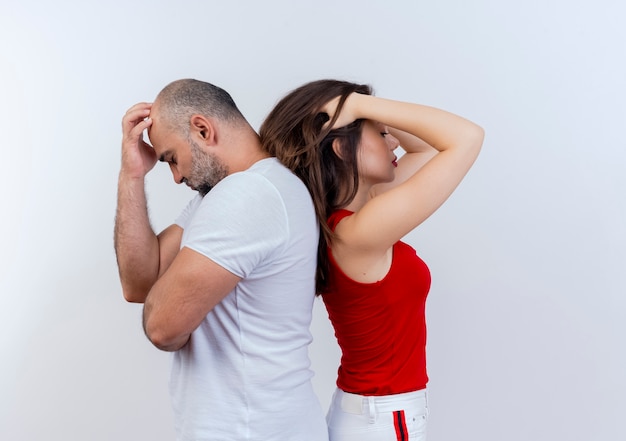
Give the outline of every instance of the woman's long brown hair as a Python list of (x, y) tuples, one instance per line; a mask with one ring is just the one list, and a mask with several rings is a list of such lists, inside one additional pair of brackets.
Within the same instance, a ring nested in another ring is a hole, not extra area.
[[(333, 233), (327, 224), (328, 216), (351, 202), (357, 192), (359, 179), (357, 164), (357, 151), (360, 140), (363, 120), (357, 120), (346, 126), (336, 129), (330, 129), (338, 116), (347, 97), (352, 93), (372, 94), (370, 86), (335, 80), (318, 80), (299, 87), (280, 100), (261, 125), (260, 134), (262, 145), (269, 154), (276, 157), (302, 180), (311, 194), (320, 228), (320, 236), (317, 256), (316, 293), (321, 294), (327, 291), (329, 266), (328, 249), (333, 239)], [(337, 109), (331, 121), (328, 114), (322, 111), (325, 104), (339, 96), (340, 98)], [(333, 147), (335, 140), (339, 147), (337, 153)]]

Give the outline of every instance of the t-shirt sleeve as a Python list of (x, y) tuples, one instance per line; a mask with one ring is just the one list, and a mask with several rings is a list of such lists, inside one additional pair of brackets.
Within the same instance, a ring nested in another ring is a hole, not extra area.
[(192, 214), (196, 209), (198, 205), (202, 202), (202, 197), (198, 194), (190, 201), (176, 219), (174, 223), (184, 229), (186, 229), (188, 223), (192, 216)]
[(202, 199), (196, 211), (186, 224), (186, 234), (181, 244), (209, 258), (232, 273), (245, 279), (258, 265), (270, 262), (273, 256), (278, 255), (287, 242), (288, 225), (285, 207), (280, 194), (273, 184), (264, 177), (255, 173), (242, 172), (231, 175), (225, 178)]

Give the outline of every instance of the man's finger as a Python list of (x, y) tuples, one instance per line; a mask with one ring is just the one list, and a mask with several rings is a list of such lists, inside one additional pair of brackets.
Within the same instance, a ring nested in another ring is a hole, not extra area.
[(150, 127), (152, 123), (152, 119), (148, 117), (140, 121), (130, 127), (125, 137), (128, 139), (137, 140), (142, 137), (143, 131)]

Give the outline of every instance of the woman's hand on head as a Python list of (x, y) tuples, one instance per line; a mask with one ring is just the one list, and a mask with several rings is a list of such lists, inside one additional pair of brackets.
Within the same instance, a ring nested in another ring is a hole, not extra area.
[[(346, 99), (335, 122), (332, 125), (331, 129), (343, 127), (362, 117), (358, 114), (358, 103), (362, 98), (369, 96), (353, 92)], [(337, 110), (341, 97), (337, 96), (325, 104), (321, 110), (321, 111), (329, 115), (329, 121), (324, 126), (324, 128), (328, 128), (329, 123), (331, 122)]]

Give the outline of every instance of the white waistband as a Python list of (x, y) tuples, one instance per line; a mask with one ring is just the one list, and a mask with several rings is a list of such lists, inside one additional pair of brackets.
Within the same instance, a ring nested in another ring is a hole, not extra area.
[(375, 410), (377, 412), (389, 412), (416, 407), (427, 407), (427, 396), (426, 389), (405, 393), (381, 396), (367, 396), (349, 393), (336, 389), (336, 402), (340, 404), (343, 411), (354, 414), (368, 414)]

